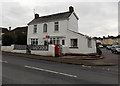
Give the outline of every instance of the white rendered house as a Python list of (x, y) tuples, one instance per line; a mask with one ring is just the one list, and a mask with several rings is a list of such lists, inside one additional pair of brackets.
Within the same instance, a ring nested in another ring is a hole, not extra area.
[(27, 44), (30, 45), (44, 45), (46, 42), (46, 36), (49, 36), (49, 40), (48, 38), (50, 44), (61, 44), (63, 47), (63, 53), (76, 53), (85, 54), (92, 53), (96, 53), (96, 41), (93, 39), (89, 38), (89, 37), (82, 34), (78, 32), (78, 22), (79, 18), (78, 17), (74, 11), (74, 9), (71, 5), (69, 8), (69, 11), (55, 14), (44, 16), (39, 17), (39, 15), (37, 14), (35, 14), (35, 18), (30, 22), (28, 23), (28, 27)]

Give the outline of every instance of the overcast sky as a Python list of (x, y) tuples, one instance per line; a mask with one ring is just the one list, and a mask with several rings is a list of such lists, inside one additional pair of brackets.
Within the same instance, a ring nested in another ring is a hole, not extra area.
[(86, 35), (93, 36), (105, 36), (110, 35), (117, 36), (118, 34), (118, 4), (117, 0), (108, 0), (110, 1), (106, 0), (106, 2), (100, 2), (100, 0), (98, 2), (94, 2), (94, 0), (88, 2), (88, 0), (84, 0), (84, 2), (81, 1), (83, 0), (68, 0), (70, 1), (64, 0), (46, 0), (48, 1), (40, 0), (9, 0), (12, 2), (8, 2), (8, 0), (7, 1), (1, 2), (0, 5), (2, 8), (1, 10), (0, 8), (0, 20), (3, 19), (0, 22), (0, 26), (9, 28), (7, 27), (11, 26), (12, 28), (12, 29), (19, 26), (26, 26), (28, 22), (30, 22), (34, 17), (34, 8), (36, 13), (39, 13), (40, 16), (42, 16), (57, 13), (68, 11), (69, 6), (73, 6), (77, 15), (79, 18), (79, 32)]

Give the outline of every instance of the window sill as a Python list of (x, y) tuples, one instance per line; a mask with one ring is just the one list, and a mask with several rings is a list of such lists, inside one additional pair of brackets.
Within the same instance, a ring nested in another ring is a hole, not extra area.
[(54, 33), (58, 33), (60, 31), (54, 31)]
[(79, 47), (70, 47), (68, 48), (76, 49)]
[(89, 47), (87, 48), (91, 48), (93, 47)]
[(36, 34), (38, 33), (34, 33), (32, 34)]

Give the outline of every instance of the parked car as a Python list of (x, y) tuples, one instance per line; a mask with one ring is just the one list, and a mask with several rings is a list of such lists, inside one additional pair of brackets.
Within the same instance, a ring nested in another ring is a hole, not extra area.
[(116, 46), (115, 46), (111, 48), (111, 52), (114, 53), (120, 53), (120, 45)]
[(99, 45), (99, 48), (103, 48), (103, 45)]
[(114, 46), (106, 46), (106, 49), (111, 50), (111, 48)]

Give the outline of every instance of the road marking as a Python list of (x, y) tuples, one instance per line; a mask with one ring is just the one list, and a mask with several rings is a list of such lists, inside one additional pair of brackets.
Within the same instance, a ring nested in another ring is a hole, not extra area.
[(69, 74), (66, 73), (58, 72), (50, 70), (43, 69), (39, 68), (26, 65), (24, 67), (37, 70), (48, 72), (56, 74), (58, 74), (66, 76), (72, 77), (76, 78), (78, 76)]
[(82, 65), (82, 67), (86, 67), (88, 66)]
[(5, 61), (0, 60), (1, 63), (7, 63), (9, 62)]
[(86, 66), (89, 68), (91, 68), (91, 66)]

